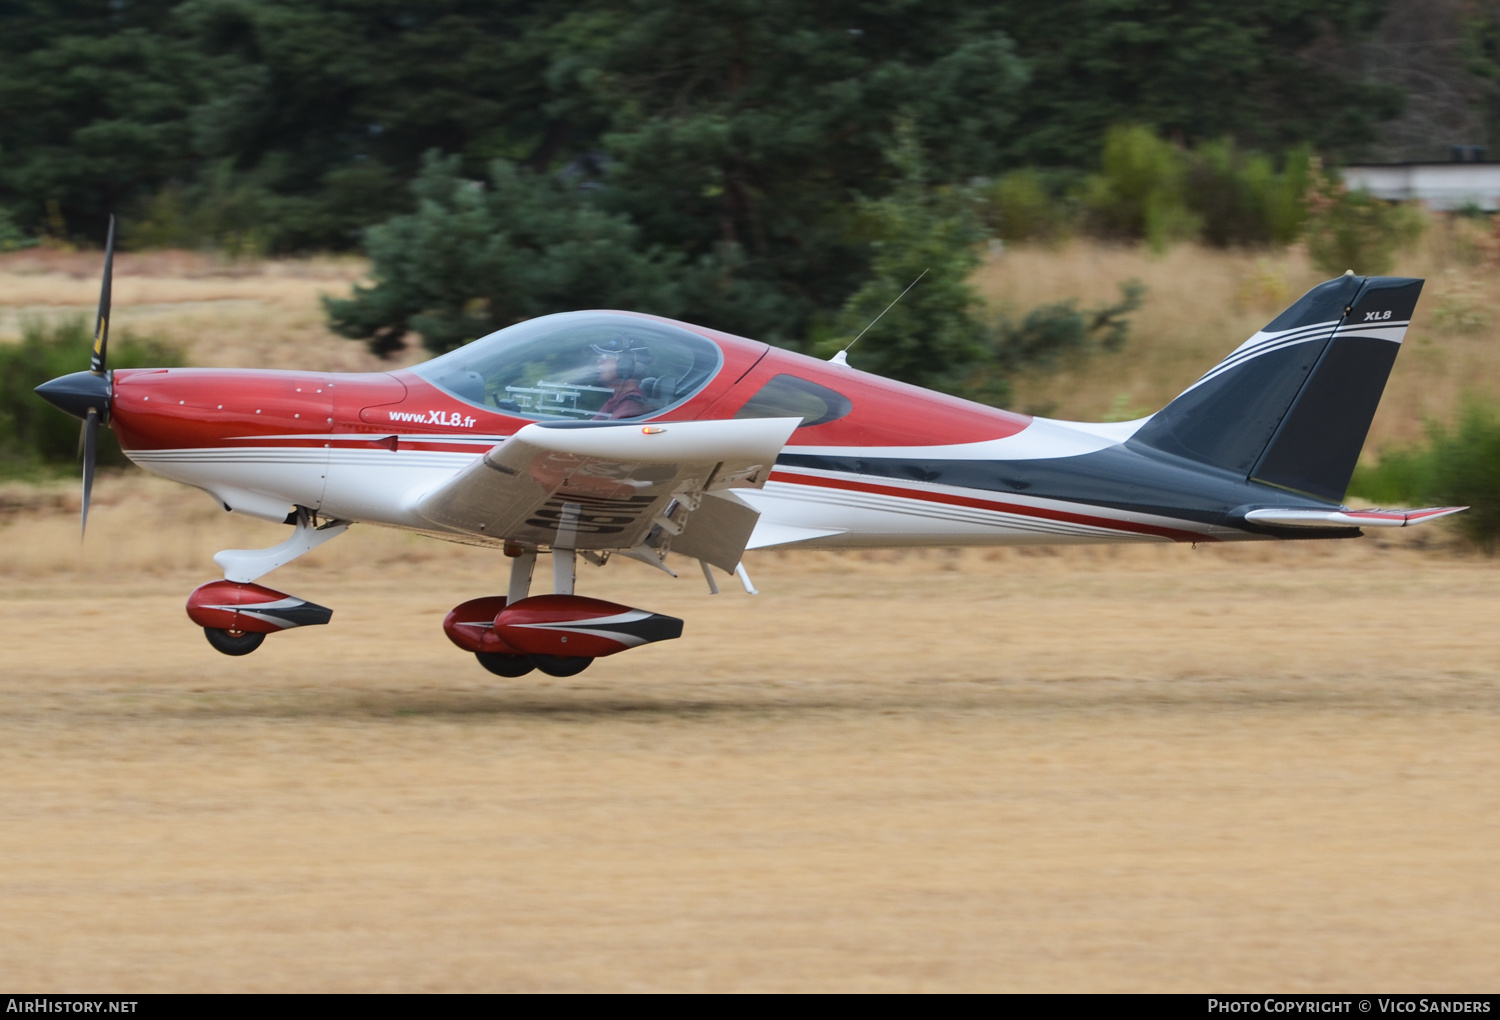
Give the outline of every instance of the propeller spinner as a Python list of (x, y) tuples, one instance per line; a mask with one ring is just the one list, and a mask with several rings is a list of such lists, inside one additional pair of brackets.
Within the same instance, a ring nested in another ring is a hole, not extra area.
[(37, 387), (35, 392), (57, 408), (82, 420), (81, 446), (83, 459), (83, 478), (81, 536), (85, 533), (96, 464), (99, 426), (109, 420), (112, 384), (106, 369), (109, 315), (111, 306), (113, 248), (116, 220), (111, 214), (106, 244), (103, 274), (91, 359), (90, 369), (55, 378)]

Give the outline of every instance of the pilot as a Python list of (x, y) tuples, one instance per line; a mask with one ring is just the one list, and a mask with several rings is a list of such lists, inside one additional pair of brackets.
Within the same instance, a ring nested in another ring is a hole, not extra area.
[(614, 392), (594, 416), (596, 420), (624, 419), (644, 415), (654, 410), (641, 387), (641, 379), (651, 360), (651, 353), (643, 343), (621, 335), (600, 344), (590, 345), (598, 355), (597, 366), (600, 383), (611, 388)]

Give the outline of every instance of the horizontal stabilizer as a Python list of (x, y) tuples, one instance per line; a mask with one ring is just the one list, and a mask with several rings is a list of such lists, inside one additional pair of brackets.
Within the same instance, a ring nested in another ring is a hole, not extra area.
[(1419, 509), (1393, 509), (1331, 510), (1278, 508), (1253, 510), (1245, 513), (1245, 520), (1258, 524), (1309, 527), (1403, 527), (1438, 519), (1465, 510), (1469, 507), (1436, 507)]

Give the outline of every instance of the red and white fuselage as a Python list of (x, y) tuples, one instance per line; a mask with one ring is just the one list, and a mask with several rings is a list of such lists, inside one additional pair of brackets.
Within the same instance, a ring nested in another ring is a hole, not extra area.
[[(722, 351), (722, 366), (692, 398), (649, 422), (733, 419), (770, 380), (791, 376), (827, 388), (848, 400), (848, 411), (831, 421), (798, 427), (762, 488), (739, 493), (761, 515), (749, 545), (886, 546), (1124, 541), (1208, 541), (1261, 536), (1229, 525), (1031, 491), (1025, 486), (953, 484), (976, 464), (1023, 470), (1029, 465), (1086, 462), (1088, 456), (1126, 443), (1141, 422), (1094, 424), (1059, 422), (991, 408), (714, 331), (672, 323), (700, 335)], [(297, 505), (328, 518), (403, 528), (468, 542), (504, 543), (506, 536), (449, 535), (416, 512), (422, 498), (537, 418), (491, 409), (457, 397), (412, 371), (360, 374), (187, 368), (114, 371), (111, 422), (127, 455), (146, 471), (205, 490), (228, 509), (280, 522)]]

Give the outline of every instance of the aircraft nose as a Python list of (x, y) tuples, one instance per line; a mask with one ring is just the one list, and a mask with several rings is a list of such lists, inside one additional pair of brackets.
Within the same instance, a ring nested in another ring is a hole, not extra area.
[(81, 420), (87, 419), (89, 409), (95, 409), (101, 420), (107, 420), (111, 393), (110, 381), (103, 375), (97, 375), (89, 371), (81, 371), (52, 379), (35, 388), (35, 392), (46, 401), (64, 412)]

